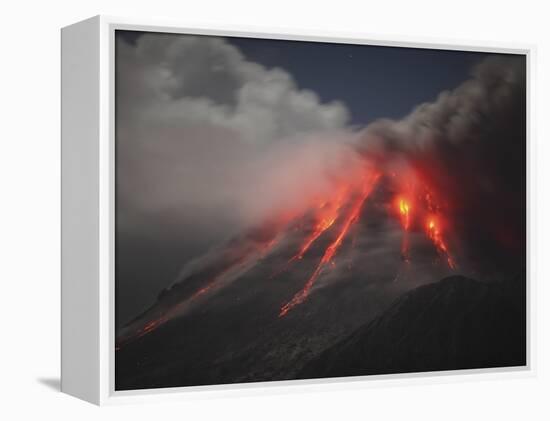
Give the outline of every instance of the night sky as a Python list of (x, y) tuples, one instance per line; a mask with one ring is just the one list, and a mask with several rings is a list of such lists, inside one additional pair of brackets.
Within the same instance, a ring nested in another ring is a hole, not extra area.
[[(357, 125), (366, 125), (379, 118), (401, 119), (420, 103), (434, 100), (441, 91), (455, 88), (469, 77), (473, 65), (479, 62), (489, 54), (481, 52), (475, 52), (346, 44), (231, 37), (226, 37), (227, 42), (238, 47), (247, 59), (261, 64), (269, 68), (278, 67), (285, 69), (293, 76), (300, 88), (312, 90), (318, 94), (323, 102), (337, 100), (343, 101), (351, 111), (351, 123)], [(118, 36), (134, 44), (143, 33), (130, 31), (118, 31)]]
[(442, 91), (454, 88), (468, 78), (472, 66), (488, 55), (484, 53), (441, 50), (308, 42), (273, 40), (261, 40), (241, 38), (227, 38), (229, 42), (239, 47), (247, 58), (269, 67), (282, 67), (292, 74), (301, 88), (310, 89), (318, 93), (323, 101), (342, 100), (351, 110), (352, 124), (365, 125), (379, 118), (401, 119), (420, 103), (434, 100)]

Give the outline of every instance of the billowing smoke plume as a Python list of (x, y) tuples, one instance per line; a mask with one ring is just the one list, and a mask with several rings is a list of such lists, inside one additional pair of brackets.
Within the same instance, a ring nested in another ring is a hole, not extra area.
[(322, 103), (314, 92), (298, 89), (291, 75), (279, 68), (270, 69), (246, 60), (239, 50), (220, 38), (155, 34), (145, 34), (132, 43), (117, 37), (116, 55), (117, 250), (120, 303), (133, 303), (131, 308), (118, 307), (123, 319), (151, 301), (162, 287), (173, 282), (183, 262), (201, 254), (223, 240), (259, 224), (284, 210), (300, 211), (315, 196), (333, 188), (334, 180), (344, 177), (352, 178), (362, 160), (350, 146), (356, 141), (357, 134), (347, 130), (348, 112), (342, 103)]
[(339, 173), (353, 165), (353, 158), (345, 148), (354, 135), (344, 130), (348, 112), (341, 103), (322, 104), (313, 92), (298, 90), (289, 74), (280, 69), (266, 69), (255, 63), (246, 61), (237, 49), (219, 38), (163, 35), (154, 34), (141, 36), (133, 47), (120, 39), (117, 48), (117, 74), (122, 75), (117, 80), (117, 140), (121, 209), (127, 201), (140, 213), (160, 212), (192, 215), (217, 212), (225, 218), (255, 223), (283, 201), (294, 204), (304, 192), (323, 188), (324, 172)]

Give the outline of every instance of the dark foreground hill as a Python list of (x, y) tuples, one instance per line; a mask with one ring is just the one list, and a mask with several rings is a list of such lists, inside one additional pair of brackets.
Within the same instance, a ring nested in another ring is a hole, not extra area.
[(453, 276), (432, 284), (422, 286), (405, 294), (378, 317), (358, 329), (345, 339), (332, 346), (310, 361), (298, 374), (299, 378), (337, 377), (346, 376), (499, 367), (522, 366), (526, 364), (526, 319), (525, 282), (521, 280), (485, 283), (458, 276)]
[[(358, 294), (356, 283), (353, 288), (338, 283), (313, 295), (307, 303), (282, 319), (277, 317), (278, 304), (283, 300), (277, 293), (280, 282), (263, 284), (256, 282), (257, 275), (252, 274), (222, 293), (210, 300), (204, 308), (167, 323), (148, 335), (126, 345), (116, 353), (116, 390), (330, 377), (477, 368), (523, 366), (526, 362), (526, 313), (524, 280), (488, 283), (457, 276), (419, 287), (406, 293), (392, 303), (388, 296), (371, 290)], [(250, 299), (246, 299), (242, 291), (250, 291)], [(253, 291), (254, 286), (264, 292)], [(229, 298), (239, 296), (237, 301)]]

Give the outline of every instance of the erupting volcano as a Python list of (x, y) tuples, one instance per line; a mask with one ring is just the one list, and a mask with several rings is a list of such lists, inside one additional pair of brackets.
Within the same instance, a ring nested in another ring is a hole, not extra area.
[(262, 39), (116, 31), (115, 230), (115, 390), (314, 378), (333, 375), (382, 374), (512, 365), (523, 361), (525, 314), (521, 292), (526, 275), (526, 59), (515, 54)]
[[(186, 283), (174, 285), (166, 294), (174, 296), (161, 306), (149, 310), (145, 323), (138, 320), (137, 324), (130, 324), (125, 330), (125, 334), (119, 336), (118, 347), (151, 332), (169, 320), (184, 313), (234, 281), (276, 250), (278, 243), (291, 233), (306, 231), (298, 249), (287, 261), (285, 265), (270, 276), (269, 280), (277, 279), (282, 273), (293, 271), (293, 266), (302, 261), (316, 243), (323, 240), (328, 242), (304, 284), (289, 300), (281, 304), (278, 316), (283, 318), (294, 308), (307, 300), (319, 278), (335, 265), (335, 258), (354, 225), (362, 218), (368, 218), (364, 211), (365, 205), (376, 189), (394, 192), (394, 197), (388, 207), (388, 216), (397, 219), (402, 229), (401, 254), (402, 260), (408, 264), (412, 262), (409, 235), (423, 233), (432, 244), (437, 255), (452, 270), (458, 268), (445, 239), (444, 220), (448, 226), (449, 222), (443, 215), (443, 207), (436, 202), (426, 186), (414, 189), (409, 181), (405, 184), (402, 180), (411, 178), (411, 172), (407, 171), (401, 178), (394, 170), (389, 175), (369, 164), (358, 179), (336, 181), (332, 190), (322, 197), (315, 196), (305, 210), (299, 211), (293, 208), (280, 213), (246, 234), (229, 242), (206, 267), (189, 277), (197, 286), (195, 290), (190, 290)], [(381, 207), (385, 203), (375, 203)], [(412, 176), (419, 181), (421, 177)]]
[(306, 283), (303, 289), (296, 294), (290, 301), (282, 306), (279, 316), (284, 316), (295, 306), (303, 302), (307, 297), (316, 280), (322, 271), (328, 264), (333, 262), (332, 260), (339, 247), (340, 247), (350, 228), (357, 220), (362, 206), (365, 201), (375, 186), (380, 175), (376, 173), (363, 183), (362, 190), (357, 196), (351, 206), (348, 214), (343, 218), (345, 218), (336, 238), (330, 244), (325, 251), (318, 265), (313, 273)]
[(447, 263), (451, 269), (456, 269), (456, 264), (454, 260), (450, 254), (444, 239), (443, 240), (443, 236), (441, 226), (437, 216), (429, 216), (426, 223), (427, 234), (434, 244), (438, 251), (445, 259)]

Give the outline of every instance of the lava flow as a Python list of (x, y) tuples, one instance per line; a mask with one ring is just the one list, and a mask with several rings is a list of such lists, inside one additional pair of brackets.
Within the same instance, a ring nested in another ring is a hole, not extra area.
[(168, 321), (184, 311), (184, 309), (201, 296), (215, 289), (220, 288), (226, 274), (227, 273), (235, 268), (243, 262), (247, 256), (246, 256), (232, 263), (221, 271), (203, 287), (194, 292), (192, 295), (176, 304), (172, 307), (166, 310), (159, 316), (149, 321), (129, 335), (123, 338), (118, 339), (117, 344), (118, 350), (128, 343), (140, 338), (145, 335), (153, 331)]
[(346, 204), (347, 195), (349, 194), (349, 188), (346, 186), (342, 186), (339, 190), (335, 198), (331, 200), (321, 202), (315, 210), (314, 217), (315, 222), (311, 233), (306, 237), (297, 253), (290, 258), (284, 267), (273, 274), (270, 278), (273, 278), (288, 270), (291, 264), (297, 260), (301, 260), (312, 245), (322, 234), (332, 227), (336, 220), (338, 219), (341, 208)]
[[(306, 208), (292, 208), (277, 212), (275, 216), (242, 236), (228, 243), (199, 269), (190, 273), (165, 293), (163, 297), (140, 318), (124, 329), (124, 333), (117, 339), (117, 347), (151, 332), (168, 321), (186, 312), (195, 302), (224, 288), (259, 262), (272, 251), (279, 239), (293, 226), (298, 227), (297, 222), (309, 220), (312, 225), (296, 252), (287, 262), (285, 267), (277, 273), (287, 270), (291, 264), (303, 259), (311, 247), (325, 234), (333, 230), (335, 236), (328, 245), (304, 286), (280, 307), (279, 317), (283, 317), (292, 309), (306, 300), (318, 279), (329, 265), (334, 265), (334, 258), (360, 216), (364, 204), (382, 176), (377, 172), (363, 178), (362, 184), (339, 182), (329, 197), (315, 197)], [(416, 172), (393, 172), (383, 187), (397, 192), (391, 203), (392, 215), (399, 220), (402, 230), (401, 256), (404, 262), (410, 263), (410, 236), (418, 231), (423, 232), (434, 246), (438, 254), (451, 270), (457, 269), (457, 265), (450, 252), (444, 233), (450, 221), (445, 214), (448, 204), (432, 193), (427, 184)]]
[(399, 209), (402, 219), (402, 223), (403, 227), (406, 231), (409, 229), (410, 221), (409, 214), (410, 210), (410, 206), (407, 200), (402, 198), (400, 199), (399, 200)]
[(439, 220), (433, 215), (432, 215), (427, 218), (426, 226), (427, 236), (431, 239), (439, 254), (441, 254), (445, 259), (450, 269), (456, 269), (456, 264), (450, 254), (447, 246), (443, 238), (443, 237)]
[(402, 227), (404, 232), (403, 233), (401, 251), (402, 257), (405, 262), (410, 262), (409, 249), (409, 233), (408, 233), (410, 226), (410, 216), (411, 206), (409, 201), (402, 197), (398, 199), (398, 209), (400, 214)]
[(277, 229), (271, 230), (266, 234), (254, 232), (250, 234), (246, 246), (236, 250), (230, 248), (230, 255), (224, 263), (222, 267), (210, 276), (209, 280), (205, 284), (190, 295), (168, 306), (152, 309), (151, 319), (145, 323), (141, 322), (127, 328), (128, 333), (117, 339), (117, 349), (153, 331), (170, 320), (180, 315), (196, 301), (203, 296), (210, 294), (222, 288), (230, 282), (237, 274), (241, 274), (245, 272), (257, 262), (261, 258), (271, 251), (276, 244), (278, 239), (278, 233), (282, 226), (287, 223), (286, 219), (282, 219), (273, 225)]
[[(448, 219), (444, 217), (447, 207), (446, 201), (441, 201), (430, 188), (425, 179), (415, 171), (408, 171), (403, 174), (393, 173), (392, 176), (400, 193), (396, 195), (393, 203), (396, 210), (395, 214), (399, 217), (403, 232), (402, 238), (401, 253), (402, 258), (406, 263), (410, 263), (410, 250), (409, 239), (412, 232), (421, 229), (434, 246), (438, 254), (446, 263), (450, 269), (456, 269), (457, 265), (450, 252), (444, 236), (444, 228), (448, 223)], [(414, 215), (412, 212), (414, 207)]]
[(319, 210), (315, 216), (316, 222), (313, 230), (303, 243), (298, 253), (291, 258), (289, 262), (302, 259), (304, 255), (315, 241), (327, 230), (332, 226), (338, 217), (340, 210), (345, 203), (347, 196), (348, 189), (344, 187), (340, 189), (339, 193), (333, 201), (322, 203)]
[(330, 264), (335, 254), (341, 245), (350, 228), (358, 219), (362, 206), (373, 189), (380, 176), (377, 173), (372, 179), (363, 186), (363, 190), (356, 199), (345, 218), (336, 238), (330, 244), (325, 251), (320, 261), (315, 270), (308, 280), (303, 288), (288, 302), (281, 307), (279, 317), (283, 317), (295, 306), (302, 303), (308, 296), (318, 277), (327, 264)]

